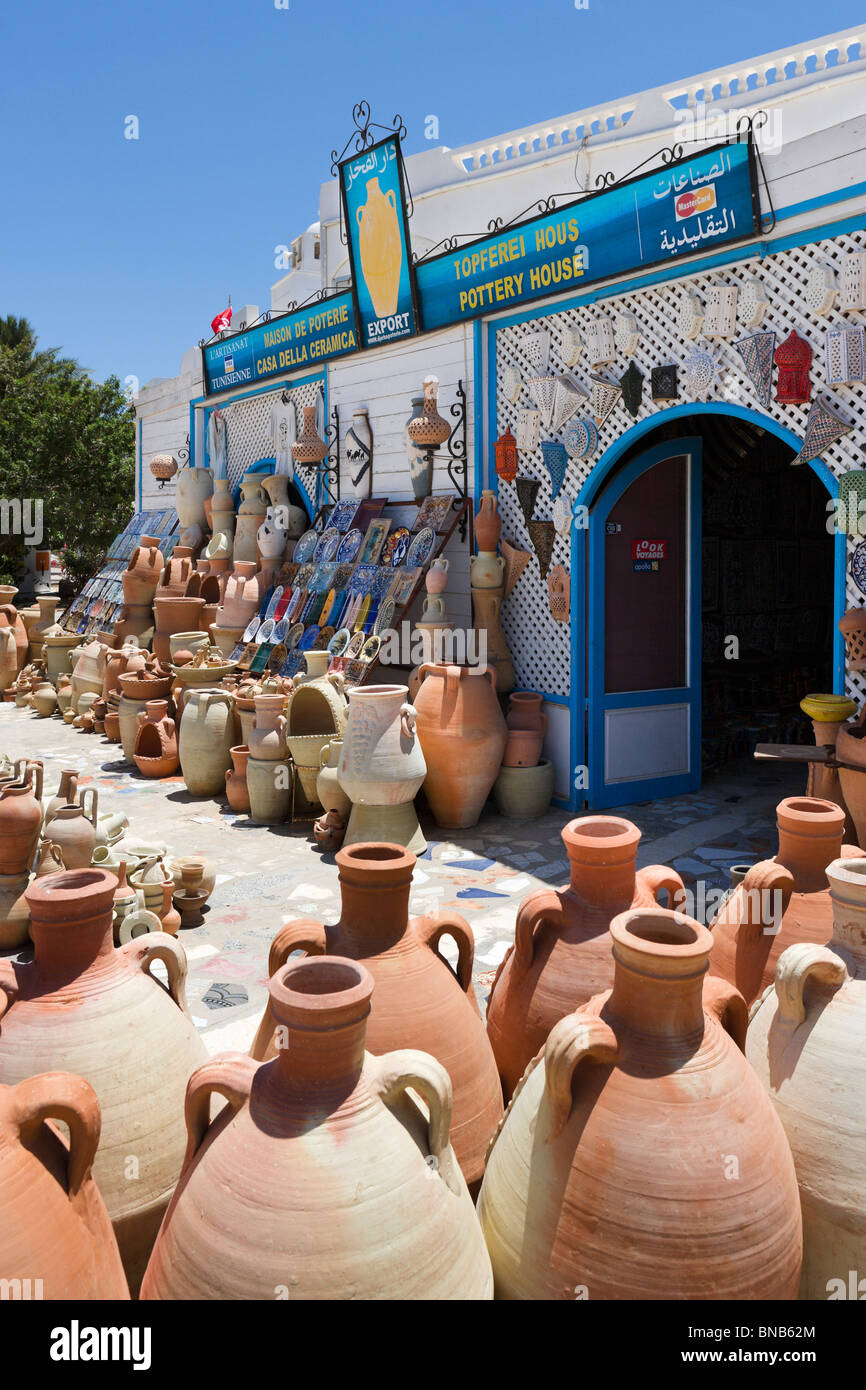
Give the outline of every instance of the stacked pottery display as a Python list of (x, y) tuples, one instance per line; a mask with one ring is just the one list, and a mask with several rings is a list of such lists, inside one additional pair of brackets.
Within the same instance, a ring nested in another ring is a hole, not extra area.
[[(801, 1212), (794, 1166), (786, 1136), (755, 1072), (742, 1054), (746, 1008), (734, 989), (720, 981), (703, 994), (712, 938), (704, 926), (682, 915), (657, 908), (626, 911), (611, 922), (614, 975), (612, 988), (558, 1022), (518, 1086), (489, 1154), (478, 1205), (499, 1299), (732, 1300), (793, 1299), (797, 1294), (802, 1256)], [(736, 1157), (736, 1180), (726, 1180), (725, 1158)]]
[[(344, 956), (363, 962), (376, 984), (366, 1042), (367, 1050), (378, 1055), (403, 1047), (417, 1047), (437, 1058), (449, 1074), (453, 1090), (451, 1139), (457, 1159), (471, 1188), (483, 1176), (484, 1152), (502, 1114), (503, 1102), (495, 1063), (478, 1009), (472, 981), (474, 941), (471, 929), (462, 917), (445, 911), (409, 919), (409, 900), (415, 857), (398, 845), (366, 844), (341, 849), (337, 855), (342, 904), (339, 923), (326, 927), (308, 919), (287, 923), (275, 937), (269, 960), (269, 974), (274, 975), (296, 949), (312, 955)], [(267, 1009), (251, 1052), (257, 1058), (276, 1055), (275, 1018)], [(459, 948), (456, 972), (437, 950), (443, 936), (451, 937)]]
[(174, 776), (179, 766), (176, 723), (168, 714), (168, 704), (166, 700), (147, 701), (141, 716), (133, 750), (133, 761), (143, 777), (160, 778)]
[(750, 1006), (774, 980), (778, 958), (787, 947), (800, 941), (824, 945), (831, 935), (833, 918), (825, 867), (838, 857), (859, 856), (861, 851), (853, 846), (842, 846), (845, 814), (837, 804), (815, 798), (793, 797), (782, 800), (777, 807), (779, 849), (775, 858), (752, 865), (742, 882), (723, 903), (710, 927), (713, 935), (712, 972), (734, 984)]
[(541, 888), (524, 899), (517, 914), (514, 941), (498, 969), (488, 1000), (487, 1028), (507, 1101), (531, 1060), (537, 1055), (557, 1021), (613, 985), (614, 965), (609, 927), (613, 917), (631, 908), (655, 907), (660, 893), (667, 892), (669, 906), (676, 905), (685, 889), (681, 878), (674, 870), (658, 864), (636, 870), (636, 860), (641, 834), (637, 826), (626, 819), (608, 815), (591, 815), (570, 821), (561, 832), (571, 878), (562, 889)]
[(416, 853), (423, 853), (427, 847), (414, 806), (414, 799), (427, 774), (427, 767), (416, 729), (416, 710), (408, 701), (408, 687), (399, 685), (370, 685), (351, 689), (349, 693), (349, 712), (339, 760), (338, 773), (339, 784), (352, 804), (344, 841), (347, 846), (360, 842), (382, 840), (402, 845)]
[(260, 474), (251, 472), (244, 475), (241, 484), (242, 499), (238, 508), (233, 541), (233, 553), (235, 565), (239, 562), (256, 564), (258, 555), (257, 533), (266, 516), (268, 503), (267, 495), (261, 487), (262, 479)]
[(467, 828), (477, 823), (500, 768), (507, 738), (506, 725), (496, 695), (496, 677), (492, 668), (446, 665), (423, 665), (419, 672), (419, 685), (415, 700), (418, 737), (427, 767), (424, 789), (431, 810), (439, 826), (450, 828)]
[[(79, 635), (67, 632), (57, 623), (45, 630), (43, 637), (43, 658), (49, 679), (57, 686), (61, 674), (72, 673), (71, 653), (80, 643), (81, 639)], [(0, 626), (0, 637), (2, 637), (2, 626)]]
[[(492, 1297), (490, 1265), (466, 1185), (449, 1142), (451, 1090), (446, 1072), (432, 1057), (406, 1048), (374, 1057), (371, 1036), (380, 985), (359, 962), (337, 958), (290, 962), (273, 975), (269, 987), (271, 1009), (286, 1042), (272, 1061), (261, 1064), (235, 1053), (217, 1057), (200, 1068), (191, 1079), (186, 1105), (189, 1140), (182, 1179), (161, 1230), (142, 1287), (142, 1299), (272, 1299), (276, 1297), (325, 1301), (351, 1299), (478, 1300)], [(209, 1124), (213, 1094), (230, 1099), (222, 1119)], [(408, 1089), (423, 1098), (423, 1110)]]
[(453, 630), (453, 625), (449, 619), (444, 595), (448, 580), (449, 560), (441, 555), (433, 561), (425, 576), (426, 595), (423, 604), (421, 618), (415, 623), (415, 631), (421, 638), (421, 659), (410, 674), (408, 682), (410, 699), (414, 699), (418, 687), (420, 667), (425, 664), (439, 664), (446, 660), (446, 646), (450, 640), (445, 635)]
[[(130, 1288), (135, 1295), (156, 1232), (179, 1173), (185, 1145), (183, 1107), (187, 1078), (207, 1055), (187, 1011), (185, 995), (186, 958), (175, 939), (157, 932), (116, 950), (112, 938), (113, 898), (119, 882), (113, 872), (92, 868), (49, 875), (33, 882), (27, 891), (35, 958), (28, 964), (0, 961), (0, 996), (6, 995), (0, 1030), (0, 1083), (16, 1084), (45, 1069), (68, 1070), (90, 1082), (102, 1108), (102, 1130), (93, 1171), (114, 1226)], [(150, 966), (158, 958), (167, 970), (168, 989), (149, 975)]]
[(143, 713), (149, 700), (159, 700), (169, 698), (171, 687), (171, 676), (162, 665), (156, 663), (144, 668), (129, 669), (117, 678), (122, 694), (117, 706), (118, 730), (125, 760), (131, 763), (134, 759), (135, 743), (139, 728), (139, 715)]
[(123, 588), (124, 604), (117, 630), (122, 642), (129, 637), (144, 637), (153, 626), (153, 601), (161, 579), (165, 562), (156, 537), (142, 536), (139, 545), (132, 553), (127, 568), (121, 576)]
[(58, 599), (53, 596), (39, 596), (35, 599), (38, 607), (38, 616), (29, 628), (28, 634), (30, 649), (30, 661), (41, 659), (45, 632), (55, 624), (55, 617)]
[[(0, 1280), (4, 1286), (28, 1289), (17, 1296), (55, 1301), (129, 1300), (129, 1291), (109, 1215), (92, 1173), (101, 1127), (100, 1107), (94, 1089), (80, 1077), (63, 1072), (35, 1075), (12, 1086), (0, 1085), (0, 1205), (4, 1214), (0, 1230)], [(63, 1138), (52, 1120), (68, 1127), (69, 1141)]]
[(227, 478), (215, 478), (214, 483), (214, 490), (211, 506), (212, 525), (213, 537), (224, 535), (229, 543), (233, 541), (235, 521), (235, 510), (229, 482)]
[(765, 1086), (790, 1142), (800, 1190), (804, 1243), (800, 1299), (863, 1298), (862, 1272), (866, 1266), (866, 1195), (862, 1178), (866, 1165), (866, 1110), (862, 1101), (866, 1087), (866, 858), (845, 858), (826, 866), (833, 911), (833, 931), (826, 945), (803, 943), (788, 947), (777, 961), (774, 988), (767, 991), (753, 1018), (747, 1036), (746, 1055)]
[(278, 693), (255, 696), (255, 721), (248, 738), (249, 756), (246, 763), (246, 784), (251, 816), (254, 821), (263, 824), (281, 823), (289, 817), (291, 803), (291, 779), (285, 733), (287, 723), (284, 696)]
[(491, 490), (484, 490), (474, 524), (475, 536), (480, 552), (470, 560), (470, 579), (474, 626), (478, 634), (480, 661), (491, 665), (496, 671), (497, 691), (501, 696), (513, 690), (515, 680), (512, 658), (500, 621), (500, 612), (505, 590), (505, 560), (496, 553), (501, 531), (496, 495)]
[(543, 696), (534, 692), (522, 691), (511, 693), (506, 721), (508, 733), (502, 766), (494, 787), (494, 794), (500, 814), (513, 818), (536, 818), (548, 810), (554, 790), (554, 770), (552, 762), (540, 756), (549, 720), (542, 710)]

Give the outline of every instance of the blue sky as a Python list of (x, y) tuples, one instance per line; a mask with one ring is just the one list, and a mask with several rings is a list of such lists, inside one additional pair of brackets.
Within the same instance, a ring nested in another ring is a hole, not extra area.
[[(183, 351), (209, 332), (209, 321), (227, 300), (268, 305), (276, 245), (286, 243), (317, 217), (319, 184), (329, 175), (330, 151), (349, 135), (353, 102), (366, 97), (380, 121), (400, 112), (408, 128), (407, 153), (425, 148), (424, 117), (438, 115), (441, 144), (456, 145), (860, 23), (856, 3), (761, 5), (744, 0), (704, 7), (687, 0), (648, 5), (635, 0), (589, 0), (589, 8), (576, 11), (573, 0), (440, 0), (422, 5), (411, 0), (288, 0), (287, 10), (268, 0), (81, 1), (75, 5), (7, 5), (0, 15), (0, 119), (0, 312), (28, 316), (44, 346), (58, 346), (100, 376), (174, 376)], [(139, 139), (124, 139), (125, 117), (139, 119)]]

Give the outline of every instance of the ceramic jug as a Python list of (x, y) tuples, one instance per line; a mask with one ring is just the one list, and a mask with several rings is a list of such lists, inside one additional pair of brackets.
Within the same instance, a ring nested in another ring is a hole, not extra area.
[(249, 735), (248, 747), (250, 756), (256, 759), (270, 760), (285, 759), (287, 752), (285, 739), (286, 719), (284, 712), (285, 708), (285, 697), (281, 694), (274, 695), (259, 695), (255, 697), (255, 724)]
[(233, 765), (232, 769), (225, 773), (226, 795), (231, 809), (240, 814), (248, 814), (250, 810), (250, 799), (247, 785), (246, 772), (249, 755), (249, 749), (247, 745), (237, 745), (230, 750)]
[(42, 823), (42, 764), (24, 772), (22, 782), (7, 782), (0, 789), (0, 875), (18, 875), (28, 871), (32, 863)]
[(411, 485), (415, 501), (422, 501), (432, 493), (433, 462), (431, 450), (413, 441), (408, 432), (409, 425), (415, 420), (423, 415), (424, 395), (413, 396), (411, 402), (411, 413), (405, 424), (405, 438)]
[(495, 552), (500, 539), (501, 525), (496, 494), (492, 490), (486, 489), (482, 491), (480, 504), (474, 520), (474, 533), (477, 546), (479, 552)]
[(231, 766), (230, 750), (234, 743), (234, 721), (232, 697), (227, 691), (191, 688), (186, 695), (180, 728), (179, 747), (180, 767), (188, 790), (192, 795), (215, 796), (224, 790), (225, 773)]
[(477, 823), (500, 768), (506, 741), (506, 726), (496, 695), (496, 676), (492, 669), (466, 666), (423, 664), (418, 672), (420, 684), (415, 699), (418, 738), (426, 761), (425, 795), (438, 824), (443, 827), (466, 828)]
[(200, 527), (202, 531), (209, 530), (205, 508), (205, 499), (213, 495), (214, 487), (213, 471), (209, 468), (188, 466), (179, 470), (176, 480), (175, 506), (181, 531), (196, 526)]
[(44, 825), (48, 825), (56, 813), (62, 806), (75, 803), (77, 799), (78, 789), (78, 773), (76, 769), (62, 769), (57, 793), (46, 802), (44, 813)]
[[(79, 795), (79, 804), (62, 806), (58, 808), (44, 831), (44, 839), (58, 846), (63, 857), (64, 866), (68, 869), (85, 869), (91, 864), (96, 838), (98, 791), (94, 786), (87, 786)], [(89, 812), (85, 807), (89, 800)]]

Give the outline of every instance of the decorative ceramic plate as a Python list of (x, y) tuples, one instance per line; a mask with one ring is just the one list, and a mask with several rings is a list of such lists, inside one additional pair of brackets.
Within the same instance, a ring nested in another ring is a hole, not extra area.
[(273, 619), (266, 619), (258, 630), (256, 636), (259, 643), (263, 643), (272, 644), (274, 640), (274, 634), (276, 625)]
[(416, 566), (425, 564), (430, 555), (435, 544), (436, 534), (431, 527), (425, 527), (416, 534), (408, 550), (406, 558), (408, 565)]
[(293, 558), (296, 562), (303, 563), (309, 561), (313, 556), (317, 548), (320, 539), (318, 533), (312, 529), (303, 534), (296, 543)]
[(323, 623), (327, 622), (328, 618), (331, 614), (336, 601), (336, 592), (331, 589), (320, 612), (320, 622)]
[(354, 498), (338, 501), (332, 510), (329, 520), (330, 526), (336, 528), (342, 535), (348, 532), (359, 506), (359, 500)]
[(390, 600), (386, 600), (383, 604), (377, 617), (374, 627), (374, 634), (381, 634), (389, 630), (393, 621), (395, 610), (395, 606), (394, 602)]
[(421, 504), (412, 526), (412, 532), (417, 533), (425, 527), (431, 525), (436, 532), (443, 530), (455, 499), (450, 497), (427, 497)]
[(382, 566), (398, 567), (404, 562), (411, 543), (411, 534), (407, 527), (399, 526), (388, 536), (381, 558)]
[(243, 632), (242, 639), (243, 643), (248, 643), (252, 641), (256, 635), (261, 624), (261, 620), (257, 615), (252, 618)]
[(336, 630), (331, 626), (324, 626), (320, 628), (319, 635), (314, 646), (316, 650), (323, 650), (327, 649), (332, 638)]
[(289, 629), (286, 639), (287, 647), (290, 653), (296, 648), (303, 634), (303, 625), (297, 623)]
[(275, 617), (277, 608), (283, 593), (283, 586), (277, 586), (272, 592), (265, 614), (265, 619), (271, 619)]
[(314, 624), (306, 629), (297, 646), (298, 651), (304, 652), (310, 650), (314, 645), (319, 635), (320, 630), (318, 626)]
[(335, 527), (330, 527), (323, 532), (314, 549), (313, 557), (314, 561), (329, 561), (333, 558), (341, 543), (340, 534)]
[(356, 632), (363, 628), (372, 603), (372, 596), (369, 594), (365, 594), (357, 611), (353, 625)]
[(351, 636), (348, 628), (341, 628), (331, 639), (328, 645), (328, 649), (332, 656), (341, 656), (345, 651), (349, 643)]
[(273, 634), (271, 639), (274, 643), (281, 644), (285, 643), (288, 635), (289, 627), (287, 620), (281, 619), (275, 622)]
[(357, 529), (352, 529), (345, 534), (340, 543), (335, 555), (336, 560), (342, 562), (351, 562), (357, 557), (364, 540), (363, 533)]
[(862, 594), (866, 595), (866, 541), (862, 541), (856, 547), (853, 553), (850, 566), (852, 577), (856, 585)]
[(365, 636), (363, 632), (356, 632), (352, 636), (343, 653), (343, 657), (350, 660), (359, 656), (363, 648), (365, 640)]
[(362, 649), (361, 657), (365, 662), (370, 662), (378, 656), (381, 646), (381, 637), (375, 633), (366, 640)]

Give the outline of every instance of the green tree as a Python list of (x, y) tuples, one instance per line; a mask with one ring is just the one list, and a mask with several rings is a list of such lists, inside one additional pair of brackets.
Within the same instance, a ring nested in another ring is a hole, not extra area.
[[(80, 583), (97, 567), (114, 537), (131, 517), (134, 500), (134, 413), (114, 376), (99, 384), (73, 360), (60, 357), (55, 349), (37, 351), (37, 338), (26, 318), (0, 317), (0, 498), (8, 502), (3, 521), (10, 522), (9, 502), (42, 504), (43, 547), (61, 553), (70, 578)], [(14, 578), (27, 544), (21, 534), (0, 534), (0, 571), (5, 582)]]

